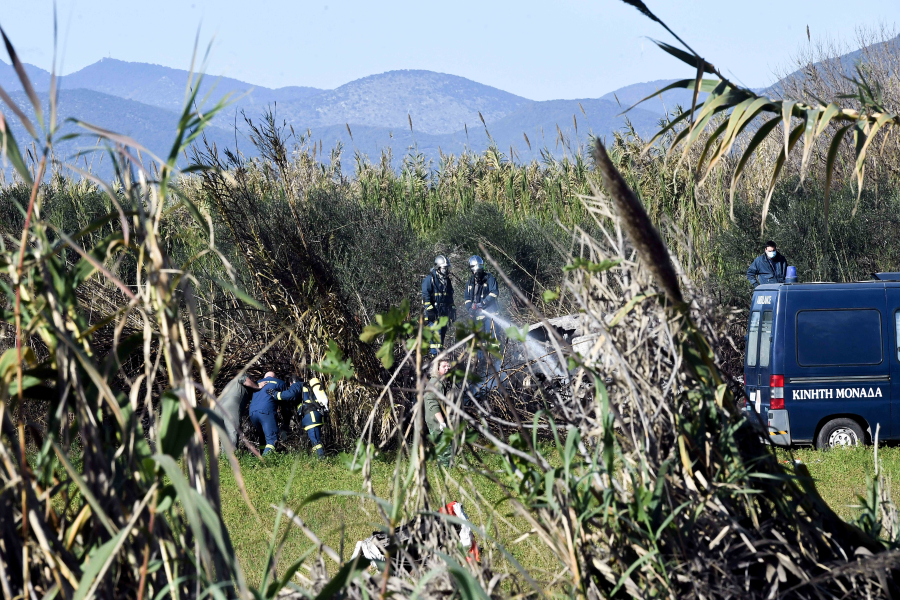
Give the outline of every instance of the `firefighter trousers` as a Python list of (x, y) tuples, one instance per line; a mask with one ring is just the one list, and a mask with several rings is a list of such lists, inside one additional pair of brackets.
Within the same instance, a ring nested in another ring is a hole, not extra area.
[[(439, 354), (444, 348), (446, 334), (447, 332), (448, 326), (445, 326), (439, 330), (440, 341), (438, 344), (434, 341), (430, 344), (429, 355), (435, 356)], [(425, 325), (431, 326), (433, 323), (429, 322)]]
[(301, 423), (309, 438), (312, 448), (316, 453), (319, 458), (324, 458), (324, 448), (322, 442), (321, 427), (323, 423), (323, 419), (322, 414), (318, 411), (311, 411), (302, 417)]

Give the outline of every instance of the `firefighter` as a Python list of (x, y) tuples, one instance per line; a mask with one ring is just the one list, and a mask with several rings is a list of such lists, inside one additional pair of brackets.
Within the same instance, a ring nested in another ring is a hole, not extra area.
[[(447, 317), (450, 324), (456, 320), (453, 286), (450, 277), (450, 265), (448, 259), (442, 255), (438, 255), (434, 261), (434, 266), (422, 281), (422, 300), (424, 305), (426, 325), (435, 325), (441, 317)], [(446, 333), (448, 326), (444, 326), (439, 330), (440, 342), (432, 341), (430, 348), (430, 355), (436, 355), (443, 349)]]
[[(499, 351), (499, 346), (495, 323), (493, 317), (499, 309), (498, 301), (499, 295), (499, 290), (496, 280), (492, 274), (485, 272), (483, 259), (476, 255), (469, 257), (468, 265), (472, 273), (468, 281), (465, 292), (465, 304), (470, 316), (474, 319), (479, 329), (491, 335), (491, 349)], [(479, 363), (483, 362), (484, 354), (480, 348), (478, 354)], [(485, 367), (485, 375), (489, 375), (486, 364)], [(495, 370), (499, 370), (499, 364), (495, 364)]]
[(258, 429), (262, 431), (266, 444), (262, 454), (267, 455), (275, 452), (275, 445), (278, 440), (278, 427), (276, 419), (276, 407), (274, 399), (275, 395), (287, 387), (284, 381), (275, 377), (275, 373), (270, 371), (257, 382), (259, 389), (253, 393), (250, 403), (249, 412), (251, 423)]
[(324, 422), (323, 412), (328, 410), (328, 399), (318, 378), (311, 378), (307, 384), (294, 377), (290, 387), (283, 391), (273, 391), (273, 396), (277, 401), (295, 402), (300, 401), (297, 411), (301, 419), (301, 423), (308, 436), (313, 449), (316, 453), (318, 458), (322, 459), (325, 455), (322, 440), (321, 427)]

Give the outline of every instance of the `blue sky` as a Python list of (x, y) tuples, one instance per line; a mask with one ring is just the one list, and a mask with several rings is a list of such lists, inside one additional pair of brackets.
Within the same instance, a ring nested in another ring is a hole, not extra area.
[[(618, 0), (427, 1), (291, 0), (158, 0), (57, 0), (63, 73), (72, 72), (105, 57), (188, 68), (198, 26), (202, 45), (214, 40), (208, 72), (271, 87), (298, 85), (331, 88), (363, 76), (396, 69), (428, 69), (462, 76), (536, 100), (596, 97), (626, 84), (685, 75), (689, 70), (661, 52), (647, 38), (670, 39), (663, 29)], [(807, 25), (814, 39), (830, 38), (853, 44), (857, 27), (884, 25), (893, 28), (900, 15), (899, 0), (816, 0), (757, 0), (752, 3), (716, 0), (671, 1), (647, 0), (648, 6), (701, 54), (742, 83), (754, 87), (767, 85), (807, 41)], [(49, 69), (52, 53), (52, 0), (31, 0), (4, 3), (0, 23), (26, 61)]]

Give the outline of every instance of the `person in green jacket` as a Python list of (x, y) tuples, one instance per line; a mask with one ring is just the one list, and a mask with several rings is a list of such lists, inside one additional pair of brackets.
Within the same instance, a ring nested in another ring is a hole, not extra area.
[[(442, 358), (431, 364), (431, 376), (428, 386), (428, 390), (424, 396), (425, 421), (432, 439), (436, 444), (443, 431), (448, 425), (442, 406), (442, 397), (446, 398), (447, 394), (450, 390), (450, 386), (445, 377), (449, 371), (451, 364), (449, 358)], [(449, 444), (437, 457), (438, 463), (445, 467), (449, 467), (452, 453)]]

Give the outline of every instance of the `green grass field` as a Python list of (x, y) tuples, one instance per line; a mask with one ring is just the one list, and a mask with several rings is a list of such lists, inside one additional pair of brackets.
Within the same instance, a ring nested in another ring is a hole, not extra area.
[[(333, 496), (300, 506), (309, 495), (322, 490), (363, 492), (363, 474), (351, 472), (340, 457), (332, 457), (320, 462), (305, 453), (279, 454), (263, 463), (250, 454), (244, 453), (238, 457), (247, 493), (257, 512), (257, 517), (244, 501), (227, 460), (220, 461), (222, 513), (236, 551), (249, 580), (256, 583), (262, 575), (275, 524), (276, 508), (285, 496), (285, 505), (296, 513), (311, 530), (346, 559), (352, 552), (356, 542), (369, 536), (384, 523), (373, 501), (353, 496)], [(453, 468), (448, 477), (430, 475), (432, 504), (435, 508), (453, 500), (461, 501), (470, 520), (493, 534), (518, 561), (541, 580), (550, 581), (555, 575), (547, 570), (551, 566), (530, 538), (516, 542), (516, 538), (529, 530), (524, 521), (511, 515), (511, 510), (503, 505), (503, 495), (495, 484), (484, 477), (472, 476), (465, 469)], [(283, 520), (279, 537), (287, 528), (291, 529), (282, 552), (281, 565), (289, 565), (313, 546), (312, 542), (297, 528)], [(376, 457), (372, 466), (373, 495), (390, 499), (395, 462)], [(514, 567), (507, 559), (482, 542), (482, 558), (487, 558), (499, 571), (512, 571)], [(495, 457), (487, 457), (488, 468), (500, 467)], [(288, 487), (294, 462), (298, 465), (292, 484)], [(336, 571), (335, 565), (328, 563), (329, 572)]]
[[(338, 457), (319, 462), (305, 453), (277, 455), (264, 464), (250, 454), (243, 454), (239, 459), (248, 494), (257, 512), (257, 517), (242, 498), (227, 462), (222, 461), (222, 512), (241, 562), (251, 582), (258, 582), (264, 568), (267, 549), (271, 543), (276, 511), (272, 506), (281, 503), (295, 460), (297, 465), (294, 481), (286, 493), (286, 506), (296, 512), (311, 530), (337, 551), (348, 558), (356, 541), (369, 536), (382, 522), (373, 502), (356, 497), (330, 497), (301, 506), (304, 499), (314, 492), (325, 490), (363, 491), (363, 474), (351, 472)], [(501, 503), (502, 495), (495, 485), (485, 478), (471, 477), (472, 487), (464, 485), (476, 498), (460, 493), (459, 481), (466, 479), (466, 470), (452, 469), (449, 478), (432, 477), (432, 485), (441, 486), (431, 492), (435, 503), (458, 499), (462, 501), (470, 520), (492, 532), (510, 553), (540, 581), (550, 581), (554, 578), (552, 559), (529, 539), (516, 543), (516, 539), (528, 530), (523, 520), (510, 516), (511, 510)], [(777, 452), (780, 461), (800, 460), (807, 465), (822, 496), (842, 518), (851, 519), (856, 513), (857, 496), (866, 493), (867, 479), (874, 474), (874, 450), (869, 447), (823, 452), (806, 449)], [(886, 477), (890, 481), (893, 497), (900, 502), (900, 447), (881, 447), (877, 453)], [(291, 527), (279, 564), (287, 566), (313, 545), (300, 530), (282, 521), (282, 532)], [(373, 492), (380, 497), (389, 497), (394, 463), (376, 458), (372, 468)], [(485, 551), (497, 571), (514, 570), (512, 566), (500, 553)]]
[[(805, 463), (816, 482), (817, 488), (822, 496), (837, 514), (846, 520), (852, 519), (858, 512), (853, 506), (859, 504), (858, 496), (865, 495), (867, 488), (867, 477), (874, 478), (874, 448), (870, 446), (844, 449), (822, 452), (810, 449), (795, 449), (790, 452), (778, 449), (779, 461), (798, 459)], [(900, 447), (887, 447), (881, 446), (878, 450), (878, 458), (886, 481), (890, 484), (892, 497), (896, 503), (900, 503)]]

